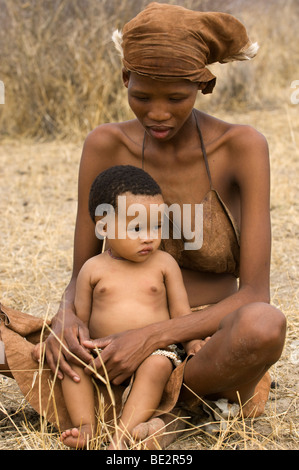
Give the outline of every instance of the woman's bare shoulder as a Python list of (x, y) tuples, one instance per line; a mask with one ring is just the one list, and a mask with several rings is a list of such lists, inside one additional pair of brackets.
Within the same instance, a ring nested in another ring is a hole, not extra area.
[(256, 145), (261, 146), (267, 146), (267, 141), (263, 134), (252, 126), (247, 124), (238, 124), (220, 119), (216, 117), (204, 113), (200, 113), (203, 124), (209, 131), (209, 140), (211, 144), (216, 144), (220, 145), (225, 144), (235, 148), (241, 146), (244, 148), (246, 146), (250, 148)]
[(266, 149), (268, 146), (267, 141), (264, 135), (256, 129), (250, 125), (244, 124), (231, 124), (228, 130), (227, 138), (228, 142), (231, 146), (238, 147), (246, 148), (250, 149), (258, 147)]
[(268, 143), (264, 135), (250, 125), (235, 125), (230, 129), (227, 141), (227, 153), (231, 167), (234, 171), (235, 177), (238, 182), (246, 180), (247, 181), (249, 174), (253, 178), (253, 174), (261, 176), (268, 179), (270, 161)]
[[(252, 180), (254, 175), (260, 178), (268, 179), (269, 169), (269, 153), (268, 144), (265, 136), (251, 125), (227, 122), (204, 114), (202, 121), (204, 124), (204, 129), (208, 129), (206, 135), (208, 142), (206, 146), (208, 153), (214, 156), (215, 161), (219, 163), (218, 167), (216, 164), (212, 168), (215, 174), (219, 176), (219, 182), (221, 179), (221, 172), (225, 171), (230, 181), (236, 183), (240, 186)], [(216, 172), (219, 166), (219, 173)], [(218, 160), (216, 156), (220, 156)], [(250, 179), (247, 175), (251, 175)]]
[(138, 123), (136, 119), (117, 123), (108, 123), (102, 124), (98, 126), (90, 132), (86, 138), (84, 145), (85, 149), (87, 147), (92, 150), (100, 152), (101, 151), (114, 150), (120, 146), (128, 147), (139, 140), (138, 138), (139, 128)]
[(243, 188), (251, 186), (254, 187), (258, 181), (262, 182), (264, 187), (268, 187), (270, 168), (270, 160), (268, 143), (264, 135), (250, 125), (236, 125), (231, 128), (227, 137), (227, 141), (226, 152), (228, 164), (231, 169), (234, 181), (238, 186)]

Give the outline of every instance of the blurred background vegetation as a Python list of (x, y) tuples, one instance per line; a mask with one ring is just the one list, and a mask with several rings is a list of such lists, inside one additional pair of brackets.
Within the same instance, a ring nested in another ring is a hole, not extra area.
[[(0, 80), (5, 84), (5, 105), (0, 105), (0, 137), (22, 137), (47, 140), (52, 139), (81, 139), (98, 124), (132, 118), (127, 104), (126, 91), (121, 82), (121, 63), (110, 37), (115, 28), (120, 28), (148, 4), (149, 0), (0, 0)], [(211, 68), (218, 78), (214, 94), (207, 96), (199, 94), (197, 106), (204, 111), (216, 113), (220, 110), (230, 111), (277, 107), (289, 100), (291, 82), (299, 78), (299, 57), (298, 36), (299, 0), (164, 0), (164, 3), (177, 4), (196, 10), (209, 11), (221, 11), (232, 13), (246, 25), (250, 38), (260, 44), (259, 54), (253, 61), (223, 65), (215, 64)]]

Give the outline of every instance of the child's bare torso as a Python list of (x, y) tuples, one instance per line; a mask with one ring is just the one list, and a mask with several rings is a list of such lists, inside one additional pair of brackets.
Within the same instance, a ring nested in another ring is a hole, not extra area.
[(91, 338), (97, 338), (127, 330), (143, 327), (149, 324), (169, 319), (169, 313), (167, 303), (166, 289), (164, 284), (163, 265), (159, 252), (155, 252), (149, 259), (141, 263), (136, 263), (125, 260), (117, 260), (109, 259), (107, 253), (103, 263), (99, 263), (99, 268), (92, 273), (93, 293), (92, 309), (89, 324)]

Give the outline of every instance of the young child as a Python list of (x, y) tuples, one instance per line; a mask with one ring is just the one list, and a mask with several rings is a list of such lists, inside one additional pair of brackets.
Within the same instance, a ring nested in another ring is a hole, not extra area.
[[(190, 314), (190, 309), (180, 270), (175, 260), (168, 253), (160, 251), (163, 199), (160, 188), (150, 175), (138, 168), (126, 165), (113, 167), (101, 173), (91, 186), (89, 206), (91, 216), (96, 224), (96, 230), (107, 237), (108, 250), (88, 260), (83, 266), (78, 276), (76, 288), (75, 306), (78, 317), (88, 325), (91, 338), (100, 338), (126, 330), (139, 328), (180, 315)], [(122, 448), (127, 443), (136, 424), (147, 421), (158, 407), (166, 384), (175, 365), (181, 362), (176, 346), (172, 345), (165, 350), (157, 350), (144, 361), (135, 372), (132, 387), (123, 409), (119, 424), (119, 431), (110, 444), (109, 449)], [(81, 367), (74, 366), (80, 378), (80, 382), (76, 383), (66, 375), (62, 382), (62, 388), (67, 408), (74, 428), (63, 432), (61, 438), (66, 446), (83, 448), (94, 435), (96, 427), (94, 388), (90, 376), (86, 375)], [(96, 209), (107, 203), (113, 209), (109, 216), (96, 216)], [(183, 345), (187, 353), (196, 352), (196, 340)], [(134, 207), (142, 208), (136, 220), (136, 212), (129, 212)], [(120, 213), (119, 196), (122, 196), (122, 213)]]

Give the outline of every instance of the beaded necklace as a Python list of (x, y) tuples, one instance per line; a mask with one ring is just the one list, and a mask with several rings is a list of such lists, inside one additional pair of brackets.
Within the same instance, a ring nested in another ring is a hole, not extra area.
[(112, 251), (110, 247), (107, 251), (111, 258), (118, 260), (126, 260), (125, 258), (121, 257), (117, 257), (112, 254)]

